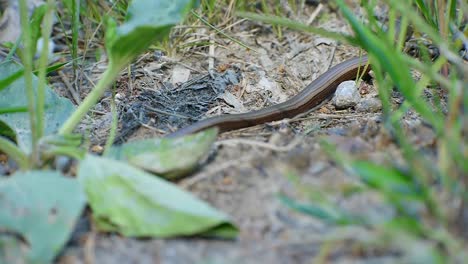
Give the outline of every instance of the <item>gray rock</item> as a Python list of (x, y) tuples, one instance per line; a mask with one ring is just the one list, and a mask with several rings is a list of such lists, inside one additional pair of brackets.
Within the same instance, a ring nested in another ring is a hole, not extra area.
[(356, 106), (356, 111), (360, 112), (364, 112), (373, 113), (380, 111), (382, 109), (382, 105), (381, 101), (377, 98), (363, 98)]
[(336, 109), (344, 109), (355, 106), (361, 99), (360, 95), (357, 89), (355, 81), (346, 81), (344, 82), (343, 82), (338, 86), (336, 91), (332, 100), (332, 102)]

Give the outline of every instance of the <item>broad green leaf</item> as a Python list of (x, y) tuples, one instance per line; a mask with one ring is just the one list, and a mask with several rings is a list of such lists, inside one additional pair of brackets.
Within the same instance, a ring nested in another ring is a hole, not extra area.
[[(0, 91), (0, 109), (19, 109), (17, 112), (5, 113), (0, 114), (0, 120), (4, 122), (15, 131), (18, 145), (25, 151), (29, 151), (31, 147), (31, 135), (29, 117), (29, 113), (19, 110), (27, 108), (27, 102), (24, 78), (21, 77), (10, 83), (5, 89)], [(67, 99), (59, 96), (47, 87), (46, 93), (45, 126), (45, 135), (51, 134), (56, 131), (59, 127), (71, 114), (74, 110), (72, 103)], [(19, 71), (23, 71), (22, 67), (14, 62), (11, 61), (0, 65), (0, 80), (6, 79), (13, 75), (16, 75)], [(37, 88), (37, 78), (33, 75), (33, 84)]]
[(106, 46), (110, 62), (113, 67), (118, 68), (124, 67), (136, 56), (143, 52), (152, 44), (167, 37), (171, 28), (180, 22), (191, 9), (197, 6), (198, 1), (194, 0), (174, 0), (170, 1), (156, 0), (133, 0), (128, 8), (127, 18), (126, 22), (117, 28), (115, 22), (109, 18), (107, 22), (106, 41)]
[[(0, 73), (0, 77), (2, 77), (2, 79), (0, 79), (0, 91), (6, 88), (12, 83), (16, 80), (22, 77), (24, 73), (24, 69), (20, 66), (17, 71), (13, 72), (9, 75), (1, 75)], [(53, 72), (61, 68), (68, 63), (58, 63), (48, 67), (46, 72), (48, 73)], [(11, 63), (11, 61), (3, 61), (0, 65), (1, 67), (1, 64)], [(33, 73), (37, 73), (36, 71)]]
[(64, 177), (59, 172), (45, 171), (32, 171), (23, 173), (17, 173), (12, 177), (0, 179), (0, 227), (0, 263), (50, 263), (55, 256), (60, 250), (69, 237), (79, 216), (85, 206), (85, 197), (78, 182), (74, 179)]
[(201, 158), (205, 157), (217, 135), (217, 129), (211, 129), (206, 131), (180, 138), (162, 138), (148, 139), (131, 142), (118, 146), (112, 146), (106, 156), (119, 160), (123, 160), (135, 166), (162, 176), (169, 179), (174, 179), (187, 174), (196, 168)]
[[(6, 88), (15, 81), (22, 77), (24, 73), (24, 69), (18, 69), (17, 71), (11, 72), (8, 75), (0, 73), (0, 78), (1, 76), (0, 83), (0, 91)], [(0, 67), (4, 64), (3, 62), (0, 66)], [(10, 60), (9, 62), (11, 62)]]
[(133, 167), (125, 163), (105, 158), (88, 155), (79, 165), (78, 178), (84, 187), (91, 207), (96, 225), (101, 231), (118, 232), (126, 236), (141, 237), (167, 237), (198, 234), (229, 238), (237, 236), (237, 228), (231, 224), (227, 215), (214, 209), (207, 204), (169, 182)]

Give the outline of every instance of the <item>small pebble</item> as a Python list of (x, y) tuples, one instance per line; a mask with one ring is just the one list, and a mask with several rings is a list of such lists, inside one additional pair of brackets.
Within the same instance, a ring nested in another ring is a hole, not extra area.
[(360, 95), (356, 86), (356, 85), (355, 81), (346, 81), (344, 82), (343, 82), (338, 86), (336, 91), (332, 100), (332, 102), (336, 109), (347, 109), (347, 108), (355, 106), (361, 99)]
[(364, 112), (373, 113), (380, 111), (382, 109), (382, 105), (380, 100), (377, 98), (363, 98), (356, 106), (356, 111), (360, 112)]
[(122, 93), (116, 93), (114, 99), (115, 99), (115, 103), (119, 103), (123, 101), (124, 101), (125, 97), (126, 96)]

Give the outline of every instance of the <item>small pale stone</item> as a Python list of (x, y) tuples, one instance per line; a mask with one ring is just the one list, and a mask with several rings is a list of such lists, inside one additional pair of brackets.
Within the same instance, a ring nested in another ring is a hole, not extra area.
[(174, 85), (176, 85), (187, 82), (190, 76), (190, 70), (182, 66), (175, 66), (172, 73), (171, 82)]
[[(33, 58), (38, 59), (41, 55), (41, 54), (44, 44), (45, 44), (43, 38), (39, 38), (36, 45), (37, 45), (35, 57)], [(48, 45), (48, 57), (49, 59), (52, 58), (53, 53), (56, 45), (55, 44), (53, 41), (54, 40), (49, 40)]]
[(380, 111), (382, 109), (382, 105), (380, 100), (377, 98), (363, 98), (356, 106), (356, 111), (360, 112), (364, 112), (373, 113)]
[(338, 86), (336, 91), (332, 100), (333, 105), (338, 109), (344, 109), (355, 106), (361, 99), (360, 95), (356, 86), (355, 81), (346, 81), (344, 82), (343, 82)]
[(115, 96), (115, 102), (117, 103), (123, 101), (125, 99), (125, 95), (122, 93), (116, 93)]

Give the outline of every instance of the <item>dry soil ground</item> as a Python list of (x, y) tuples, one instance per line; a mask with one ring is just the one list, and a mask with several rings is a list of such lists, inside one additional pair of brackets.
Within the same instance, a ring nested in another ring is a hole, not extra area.
[[(289, 209), (279, 201), (278, 194), (283, 193), (307, 203), (314, 194), (321, 193), (335, 205), (374, 219), (383, 219), (392, 213), (376, 195), (366, 194), (345, 197), (342, 191), (359, 180), (338, 165), (326, 154), (319, 140), (325, 139), (336, 146), (341, 153), (378, 162), (401, 163), (401, 156), (391, 137), (381, 127), (382, 114), (379, 110), (362, 112), (352, 108), (337, 110), (329, 102), (315, 111), (304, 116), (222, 134), (214, 147), (211, 157), (196, 173), (179, 181), (178, 185), (230, 215), (241, 231), (237, 240), (215, 240), (195, 238), (159, 239), (139, 239), (125, 238), (116, 234), (105, 234), (87, 231), (67, 247), (56, 263), (304, 263), (313, 263), (320, 260), (330, 263), (391, 263), (395, 256), (373, 244), (373, 231), (360, 228), (345, 228), (332, 226)], [(338, 43), (330, 39), (284, 29), (280, 40), (270, 26), (238, 18), (223, 27), (230, 36), (248, 45), (249, 50), (202, 26), (189, 36), (183, 36), (184, 43), (208, 41), (209, 45), (162, 52), (152, 51), (140, 57), (129, 70), (124, 71), (117, 83), (120, 110), (132, 104), (143, 91), (171, 88), (205, 75), (211, 71), (220, 72), (231, 70), (239, 74), (239, 84), (228, 85), (226, 92), (209, 105), (208, 115), (242, 112), (260, 108), (283, 101), (292, 96), (333, 65), (360, 54), (359, 50)], [(349, 33), (350, 29), (340, 16), (324, 6), (308, 6), (295, 18), (331, 30)], [(108, 103), (111, 98), (109, 93), (101, 101), (91, 118), (80, 127), (85, 131), (92, 131), (92, 144), (100, 144), (108, 131), (110, 117)], [(425, 128), (417, 117), (409, 114), (404, 121), (414, 144), (430, 149), (435, 136)], [(104, 57), (101, 61), (84, 64), (80, 78), (80, 98), (84, 97), (107, 65)], [(159, 124), (156, 112), (143, 126), (125, 136), (125, 140), (161, 136), (175, 127)], [(69, 98), (65, 78), (73, 85), (74, 80), (66, 74), (52, 78), (52, 85)], [(363, 83), (360, 87), (361, 97), (376, 97), (376, 88), (371, 84)], [(394, 103), (401, 103), (400, 98), (395, 94)], [(175, 33), (183, 31), (182, 26)]]

